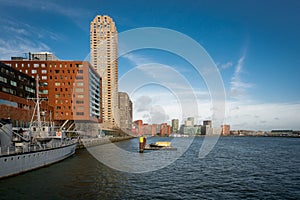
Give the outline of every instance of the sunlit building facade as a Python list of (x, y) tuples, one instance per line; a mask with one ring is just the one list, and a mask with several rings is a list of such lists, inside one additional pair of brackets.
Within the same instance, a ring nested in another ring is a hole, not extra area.
[(91, 63), (94, 68), (100, 75), (102, 79), (102, 104), (101, 106), (103, 123), (102, 124), (104, 129), (112, 129), (120, 126), (119, 114), (118, 109), (118, 43), (118, 35), (116, 27), (113, 19), (108, 16), (103, 16), (97, 15), (90, 24), (90, 59)]
[(1, 61), (19, 72), (20, 72), (28, 75), (34, 79), (39, 79), (39, 96), (46, 99), (48, 105), (53, 107), (53, 119), (57, 124), (61, 124), (67, 120), (76, 120), (78, 123), (83, 122), (88, 122), (97, 123), (101, 122), (101, 103), (100, 99), (101, 91), (101, 79), (98, 73), (94, 69), (88, 61), (64, 61), (58, 60), (54, 61), (44, 60), (11, 60), (9, 61)]

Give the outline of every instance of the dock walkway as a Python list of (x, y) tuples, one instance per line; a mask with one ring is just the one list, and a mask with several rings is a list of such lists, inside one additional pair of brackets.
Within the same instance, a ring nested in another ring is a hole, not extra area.
[(87, 147), (89, 147), (101, 145), (111, 143), (118, 142), (131, 139), (135, 137), (132, 136), (124, 136), (120, 137), (110, 137), (92, 138), (87, 138), (79, 139), (77, 147), (77, 149), (83, 149)]

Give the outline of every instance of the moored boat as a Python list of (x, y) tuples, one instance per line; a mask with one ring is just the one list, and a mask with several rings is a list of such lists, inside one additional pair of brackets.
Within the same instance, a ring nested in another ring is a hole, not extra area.
[(171, 142), (154, 142), (156, 143), (152, 143), (151, 142), (150, 147), (170, 147), (171, 146)]
[(38, 95), (38, 82), (37, 84), (37, 93), (36, 104), (31, 122), (28, 130), (13, 131), (11, 120), (7, 119), (0, 119), (0, 178), (16, 175), (60, 161), (74, 154), (77, 144), (77, 140), (72, 140), (66, 137), (66, 134), (58, 127), (54, 127), (54, 123), (45, 121), (45, 113), (40, 111), (40, 102), (41, 100)]
[(142, 136), (140, 137), (139, 146), (139, 152), (142, 153), (145, 151), (143, 150), (177, 150), (177, 148), (176, 148), (172, 146), (171, 147), (171, 142), (165, 141), (159, 141), (154, 143), (146, 144), (146, 138)]

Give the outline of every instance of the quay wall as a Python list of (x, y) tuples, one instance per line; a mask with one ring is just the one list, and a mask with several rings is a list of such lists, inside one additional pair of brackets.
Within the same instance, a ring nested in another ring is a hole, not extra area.
[(101, 145), (105, 144), (110, 143), (118, 142), (131, 139), (135, 137), (131, 136), (123, 136), (121, 137), (109, 137), (93, 138), (89, 138), (79, 139), (78, 142), (77, 149), (83, 149), (87, 147), (89, 147)]

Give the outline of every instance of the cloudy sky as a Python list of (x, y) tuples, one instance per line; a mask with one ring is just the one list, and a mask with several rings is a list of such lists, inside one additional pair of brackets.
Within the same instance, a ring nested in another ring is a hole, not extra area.
[[(200, 44), (215, 64), (221, 76), (226, 96), (225, 118), (223, 122), (231, 124), (232, 129), (251, 129), (260, 130), (283, 129), (300, 129), (300, 77), (300, 38), (300, 3), (295, 0), (282, 1), (278, 0), (269, 1), (231, 0), (227, 1), (213, 0), (151, 0), (90, 0), (86, 1), (74, 0), (66, 0), (62, 1), (54, 0), (43, 1), (33, 0), (22, 1), (12, 0), (0, 0), (0, 59), (8, 59), (12, 56), (25, 56), (25, 53), (37, 51), (50, 51), (55, 53), (58, 58), (65, 60), (85, 60), (89, 54), (89, 27), (90, 23), (96, 15), (109, 15), (114, 19), (120, 36), (125, 31), (143, 27), (158, 27), (170, 29), (182, 34)], [(178, 118), (182, 121), (191, 114), (195, 117), (197, 123), (201, 123), (203, 119), (211, 119), (213, 114), (212, 91), (209, 91), (208, 80), (185, 58), (170, 52), (159, 49), (139, 49), (120, 56), (119, 63), (120, 89), (129, 93), (134, 103), (134, 119), (142, 119), (146, 122), (153, 123), (169, 122), (173, 118)], [(127, 87), (128, 82), (121, 83), (130, 77), (133, 82), (137, 76), (150, 81), (146, 83), (138, 82), (134, 89)], [(170, 40), (171, 44), (176, 42)]]

